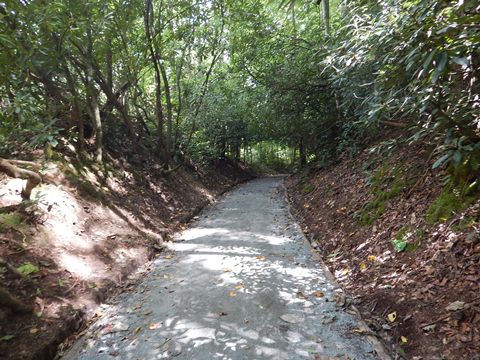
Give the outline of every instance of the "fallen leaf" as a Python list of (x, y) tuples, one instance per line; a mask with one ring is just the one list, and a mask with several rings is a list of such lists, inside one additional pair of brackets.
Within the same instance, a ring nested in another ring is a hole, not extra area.
[(369, 255), (367, 258), (368, 260), (373, 262), (376, 261), (376, 256), (374, 255)]
[(170, 254), (164, 257), (166, 259), (171, 259), (174, 257)]
[(318, 298), (321, 298), (325, 296), (326, 295), (322, 292), (320, 291), (316, 291), (313, 293), (313, 297), (314, 296)]
[(158, 323), (152, 323), (149, 325), (149, 329), (152, 330), (159, 329), (162, 325), (162, 323), (160, 322), (156, 322)]
[(30, 331), (31, 334), (35, 334), (40, 330), (37, 328), (31, 328)]
[(300, 291), (296, 293), (296, 297), (303, 300), (307, 300), (307, 297)]
[(223, 271), (224, 272), (231, 272), (232, 270), (228, 268), (224, 268)]
[(342, 275), (347, 275), (349, 273), (349, 269), (348, 268), (344, 268), (342, 271)]
[(463, 310), (465, 307), (465, 302), (461, 301), (455, 301), (451, 303), (446, 307), (446, 310), (451, 311), (456, 311)]
[(422, 327), (422, 330), (426, 332), (434, 331), (436, 327), (436, 324), (431, 324), (433, 325), (429, 325)]
[(236, 284), (235, 289), (243, 289), (245, 287), (243, 283), (241, 283), (237, 285)]
[(344, 207), (337, 209), (337, 212), (340, 213), (345, 214), (347, 212), (347, 208), (345, 207)]
[(387, 315), (387, 317), (388, 321), (393, 322), (395, 321), (397, 317), (397, 313), (395, 311)]
[(367, 265), (363, 262), (362, 261), (359, 265), (359, 266), (361, 270), (365, 270), (367, 267)]
[(358, 328), (354, 328), (353, 330), (352, 328), (352, 332), (359, 335), (367, 333), (366, 332), (366, 330)]
[(404, 336), (402, 336), (400, 337), (400, 341), (402, 344), (406, 344), (408, 342), (408, 338)]
[(256, 255), (256, 259), (260, 260), (261, 261), (267, 260), (266, 259), (266, 257), (261, 255), (257, 256)]
[(230, 291), (229, 294), (230, 297), (234, 297), (238, 295), (237, 294), (235, 291)]

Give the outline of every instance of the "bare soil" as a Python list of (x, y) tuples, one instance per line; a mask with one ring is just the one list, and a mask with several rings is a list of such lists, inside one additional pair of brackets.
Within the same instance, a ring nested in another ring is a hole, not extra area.
[(45, 163), (43, 174), (47, 181), (32, 191), (33, 202), (28, 206), (15, 207), (21, 200), (20, 194), (24, 181), (5, 177), (0, 177), (0, 210), (12, 205), (15, 210), (0, 215), (0, 256), (16, 269), (25, 264), (34, 266), (35, 271), (20, 278), (0, 266), (0, 281), (2, 286), (24, 303), (34, 308), (33, 313), (19, 314), (0, 307), (0, 359), (50, 359), (54, 357), (58, 345), (69, 335), (80, 328), (96, 306), (108, 297), (121, 290), (130, 274), (162, 251), (171, 234), (190, 220), (205, 206), (215, 201), (216, 197), (238, 183), (251, 179), (255, 176), (241, 165), (229, 160), (219, 160), (203, 169), (189, 162), (183, 167), (167, 175), (147, 162), (133, 166), (120, 158), (116, 160), (110, 159), (106, 167), (86, 166), (66, 161)]
[[(480, 203), (478, 199), (446, 220), (432, 223), (426, 220), (428, 211), (441, 192), (444, 173), (431, 171), (430, 148), (399, 145), (391, 155), (387, 150), (378, 152), (371, 150), (380, 147), (372, 147), (354, 160), (346, 160), (325, 169), (312, 168), (287, 180), (290, 199), (304, 230), (340, 283), (350, 295), (370, 327), (388, 345), (397, 358), (410, 359), (480, 359), (480, 227), (479, 223)], [(401, 250), (395, 248), (395, 244), (407, 246)], [(384, 195), (384, 201), (377, 201), (380, 193)], [(375, 175), (381, 174), (381, 183)], [(394, 139), (398, 144), (402, 139)]]

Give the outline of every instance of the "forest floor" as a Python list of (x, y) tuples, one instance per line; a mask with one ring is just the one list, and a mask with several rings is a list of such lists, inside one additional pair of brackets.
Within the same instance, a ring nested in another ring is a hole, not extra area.
[(79, 341), (64, 355), (63, 359), (177, 359), (250, 359), (371, 360), (378, 359), (371, 341), (357, 318), (346, 310), (343, 292), (318, 263), (318, 258), (289, 214), (282, 177), (264, 177), (239, 186), (206, 211), (187, 229), (177, 236), (167, 252), (146, 267), (126, 292), (109, 301), (98, 310), (97, 319), (83, 334)]
[[(24, 274), (20, 278), (3, 267), (0, 276), (1, 285), (26, 304), (33, 307), (33, 313), (19, 314), (0, 309), (0, 359), (53, 359), (59, 343), (83, 325), (84, 321), (100, 303), (125, 287), (129, 274), (160, 254), (171, 239), (172, 234), (197, 215), (203, 207), (214, 202), (216, 197), (237, 184), (252, 178), (253, 174), (237, 163), (227, 160), (220, 160), (205, 169), (190, 164), (167, 176), (162, 175), (156, 167), (146, 162), (135, 167), (120, 158), (110, 159), (104, 167), (81, 165), (68, 159), (44, 163), (42, 172), (47, 180), (33, 191), (31, 204), (0, 214), (0, 257)], [(0, 177), (0, 209), (19, 203), (23, 180)]]
[(430, 170), (432, 165), (431, 150), (420, 145), (391, 147), (392, 143), (400, 144), (403, 139), (394, 139), (368, 148), (358, 157), (324, 169), (313, 167), (288, 179), (287, 186), (295, 214), (309, 238), (341, 285), (352, 298), (370, 327), (403, 359), (480, 359), (480, 227), (479, 223), (480, 203), (478, 197), (463, 198), (453, 191), (441, 189), (444, 173)]

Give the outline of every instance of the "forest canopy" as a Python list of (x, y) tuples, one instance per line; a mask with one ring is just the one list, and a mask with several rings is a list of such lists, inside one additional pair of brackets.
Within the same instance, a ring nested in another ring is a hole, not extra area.
[(4, 157), (29, 149), (72, 145), (77, 152), (101, 162), (105, 148), (130, 154), (147, 153), (156, 157), (167, 172), (187, 156), (202, 161), (228, 156), (245, 159), (254, 146), (266, 142), (293, 149), (301, 166), (312, 160), (325, 165), (345, 155), (354, 156), (365, 143), (388, 128), (401, 129), (411, 142), (424, 141), (434, 148), (435, 167), (448, 166), (452, 180), (473, 183), (480, 166), (480, 97), (479, 93), (480, 37), (480, 7), (475, 0), (446, 1), (340, 0), (297, 1), (223, 0), (174, 1), (168, 0), (83, 1), (55, 0), (21, 1), (10, 0), (0, 3), (0, 152)]

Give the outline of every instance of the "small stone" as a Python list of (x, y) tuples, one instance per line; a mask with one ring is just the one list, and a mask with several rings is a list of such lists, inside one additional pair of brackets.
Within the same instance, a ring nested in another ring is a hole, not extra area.
[(292, 323), (298, 323), (303, 321), (302, 317), (298, 316), (300, 315), (292, 314), (285, 314), (279, 317), (285, 322)]

